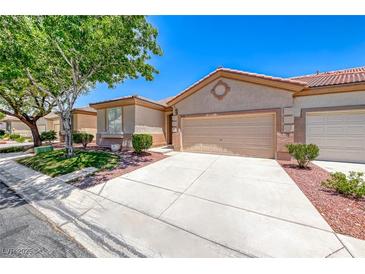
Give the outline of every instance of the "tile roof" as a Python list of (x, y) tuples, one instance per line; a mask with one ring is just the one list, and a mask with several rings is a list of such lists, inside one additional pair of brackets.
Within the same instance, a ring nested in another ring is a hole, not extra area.
[(356, 83), (365, 82), (365, 67), (359, 67), (340, 70), (318, 73), (309, 75), (299, 76), (288, 78), (294, 80), (301, 81), (307, 83), (309, 87), (314, 87), (331, 86), (336, 85)]
[(138, 95), (127, 95), (129, 96), (125, 96), (113, 99), (102, 101), (98, 102), (90, 103), (90, 106), (104, 103), (112, 102), (122, 100), (128, 99), (135, 98), (145, 101), (155, 104), (165, 107), (166, 107), (166, 104), (162, 103), (161, 102), (152, 100)]

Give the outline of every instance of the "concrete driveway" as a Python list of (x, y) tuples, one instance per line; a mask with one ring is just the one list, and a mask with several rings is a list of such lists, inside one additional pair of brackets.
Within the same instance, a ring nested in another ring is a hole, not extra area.
[[(99, 195), (145, 214), (184, 231), (224, 247), (244, 256), (263, 257), (305, 257), (350, 256), (349, 252), (319, 213), (275, 160), (189, 153), (173, 153), (170, 157), (99, 185), (89, 190)], [(179, 248), (179, 239), (170, 238), (171, 248)]]
[(342, 172), (348, 175), (350, 171), (361, 172), (365, 173), (365, 164), (357, 163), (340, 162), (326, 161), (313, 161), (313, 163), (329, 172)]

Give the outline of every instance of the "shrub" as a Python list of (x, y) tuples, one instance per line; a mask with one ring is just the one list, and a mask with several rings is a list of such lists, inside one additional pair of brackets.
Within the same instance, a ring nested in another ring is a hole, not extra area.
[(297, 161), (299, 167), (302, 168), (306, 168), (310, 162), (317, 158), (319, 154), (319, 149), (317, 145), (313, 144), (287, 144), (286, 146), (290, 155), (294, 157)]
[(80, 132), (74, 132), (73, 135), (73, 141), (78, 144), (82, 144), (85, 149), (89, 143), (92, 142), (94, 136), (91, 134)]
[(26, 138), (22, 136), (20, 136), (16, 138), (13, 140), (19, 143), (22, 143), (26, 141)]
[(57, 139), (57, 137), (56, 132), (53, 130), (49, 130), (51, 131), (45, 131), (41, 133), (40, 137), (42, 141), (45, 141), (49, 143), (49, 144), (53, 143), (51, 142)]
[(152, 135), (148, 134), (133, 134), (132, 138), (132, 142), (133, 148), (136, 153), (140, 153), (145, 150), (149, 149), (152, 145)]
[(10, 140), (16, 140), (22, 137), (21, 136), (21, 135), (13, 133), (14, 134), (9, 134), (8, 136)]
[(5, 131), (4, 129), (0, 129), (0, 136), (4, 136), (6, 132)]
[(365, 196), (365, 182), (364, 173), (351, 171), (348, 176), (341, 172), (331, 173), (331, 177), (325, 181), (321, 182), (323, 186), (334, 190), (337, 192), (346, 196), (352, 196), (356, 198), (360, 198)]

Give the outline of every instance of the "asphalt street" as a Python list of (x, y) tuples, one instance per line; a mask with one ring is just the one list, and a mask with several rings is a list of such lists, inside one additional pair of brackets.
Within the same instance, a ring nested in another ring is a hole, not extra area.
[(0, 258), (9, 257), (40, 257), (51, 258), (80, 257), (93, 257), (85, 249), (61, 231), (48, 222), (44, 216), (1, 182), (0, 183)]

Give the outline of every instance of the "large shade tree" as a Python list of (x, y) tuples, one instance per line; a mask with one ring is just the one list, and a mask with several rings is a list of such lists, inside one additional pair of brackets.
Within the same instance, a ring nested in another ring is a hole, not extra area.
[(161, 50), (157, 43), (157, 30), (148, 22), (144, 16), (29, 16), (19, 18), (25, 20), (28, 27), (28, 34), (24, 36), (25, 44), (34, 46), (25, 56), (20, 58), (21, 69), (22, 73), (26, 73), (27, 78), (39, 92), (53, 98), (60, 113), (65, 133), (65, 144), (68, 156), (73, 156), (72, 138), (71, 112), (78, 97), (87, 92), (98, 83), (106, 83), (110, 88), (127, 79), (135, 79), (142, 76), (147, 80), (152, 80), (157, 70), (147, 62), (154, 55), (161, 55)]
[(41, 92), (31, 84), (31, 81), (27, 78), (24, 67), (30, 64), (34, 61), (32, 52), (34, 48), (28, 41), (31, 27), (23, 17), (18, 17), (2, 16), (0, 19), (0, 113), (15, 117), (24, 123), (30, 128), (33, 138), (34, 146), (41, 146), (41, 140), (37, 125), (37, 120), (51, 112), (54, 105), (54, 100), (50, 96), (43, 92)]

